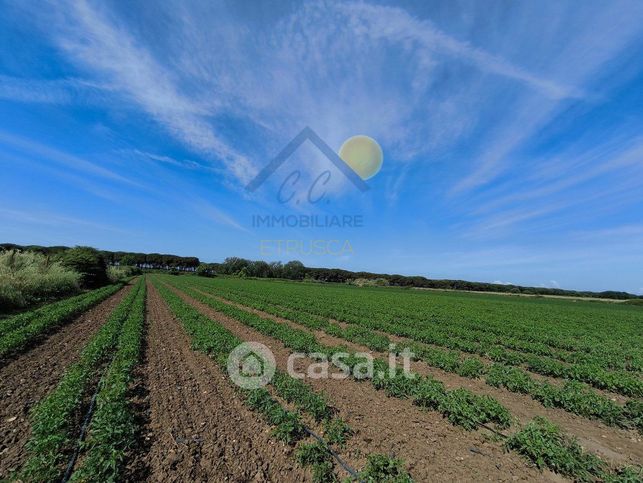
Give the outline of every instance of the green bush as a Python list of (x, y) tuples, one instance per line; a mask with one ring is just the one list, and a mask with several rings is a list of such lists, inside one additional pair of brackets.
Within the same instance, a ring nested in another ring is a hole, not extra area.
[(140, 269), (136, 267), (128, 266), (109, 266), (107, 269), (107, 276), (110, 282), (115, 283), (126, 279), (142, 273)]
[(60, 255), (61, 261), (64, 266), (81, 274), (81, 286), (88, 288), (96, 288), (107, 284), (109, 281), (107, 274), (107, 265), (104, 256), (96, 249), (89, 247), (81, 247), (79, 246), (64, 252)]
[(9, 310), (28, 306), (42, 301), (54, 299), (76, 292), (79, 288), (80, 275), (71, 269), (62, 266), (61, 262), (53, 261), (47, 256), (34, 252), (21, 252), (12, 250), (0, 254), (0, 310)]
[(215, 275), (214, 271), (205, 264), (202, 264), (198, 266), (196, 270), (196, 274), (199, 276), (211, 278), (215, 276)]

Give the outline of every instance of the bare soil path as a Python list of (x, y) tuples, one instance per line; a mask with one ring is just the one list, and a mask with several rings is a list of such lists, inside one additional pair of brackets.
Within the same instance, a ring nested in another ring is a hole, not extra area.
[(148, 326), (144, 372), (148, 384), (149, 422), (143, 433), (150, 440), (148, 453), (141, 457), (147, 480), (168, 482), (181, 481), (310, 481), (310, 475), (295, 463), (291, 448), (270, 437), (270, 429), (259, 417), (244, 406), (239, 396), (214, 361), (206, 356), (191, 349), (189, 339), (179, 321), (175, 319), (155, 288), (148, 282), (147, 316)]
[(55, 388), (67, 367), (76, 362), (84, 346), (106, 321), (112, 312), (131, 289), (130, 284), (58, 330), (33, 348), (8, 360), (0, 369), (0, 479), (7, 476), (10, 472), (19, 468), (24, 461), (26, 455), (24, 446), (30, 435), (29, 411), (54, 388)]
[[(439, 413), (421, 410), (410, 401), (390, 398), (367, 382), (360, 383), (353, 380), (306, 379), (313, 389), (325, 392), (333, 406), (338, 409), (340, 417), (356, 432), (340, 455), (353, 467), (359, 469), (363, 467), (368, 454), (382, 453), (400, 457), (404, 460), (407, 468), (416, 481), (562, 481), (557, 475), (548, 471), (541, 472), (531, 467), (518, 455), (505, 452), (499, 443), (491, 441), (487, 435), (481, 432), (468, 432), (447, 422)], [(282, 343), (264, 335), (216, 311), (174, 288), (175, 292), (205, 315), (217, 321), (243, 340), (260, 342), (273, 350), (279, 369), (286, 370), (288, 357), (292, 353)], [(297, 359), (295, 369), (302, 370), (311, 360)], [(284, 481), (294, 481), (290, 478)]]

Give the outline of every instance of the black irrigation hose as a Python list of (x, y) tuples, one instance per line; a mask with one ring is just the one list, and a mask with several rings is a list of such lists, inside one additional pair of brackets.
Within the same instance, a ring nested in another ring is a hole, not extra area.
[(501, 437), (508, 440), (509, 436), (491, 427), (486, 424), (482, 423), (481, 423), (478, 425), (488, 430)]
[[(105, 378), (112, 364), (116, 358), (117, 349), (116, 349), (109, 362), (105, 367), (105, 369), (97, 385), (91, 400), (90, 405), (84, 419), (79, 436), (76, 442), (76, 448), (70, 459), (61, 483), (67, 483), (71, 477), (74, 468), (81, 450), (81, 446), (83, 442), (95, 408), (97, 397), (104, 383)], [(133, 298), (129, 308), (131, 308), (134, 302)], [(136, 276), (129, 280), (127, 284), (133, 280)]]
[(364, 481), (359, 479), (359, 473), (342, 460), (340, 456), (323, 440), (323, 438), (315, 433), (306, 426), (304, 425), (303, 427), (306, 432), (317, 440), (324, 445), (331, 455), (351, 476), (359, 481)]
[(97, 385), (93, 395), (87, 412), (83, 420), (83, 422), (79, 436), (76, 442), (75, 449), (70, 459), (63, 477), (60, 483), (67, 483), (71, 477), (76, 463), (81, 450), (81, 446), (83, 442), (95, 408), (97, 397), (104, 382), (104, 379), (115, 357), (114, 355), (110, 361)]

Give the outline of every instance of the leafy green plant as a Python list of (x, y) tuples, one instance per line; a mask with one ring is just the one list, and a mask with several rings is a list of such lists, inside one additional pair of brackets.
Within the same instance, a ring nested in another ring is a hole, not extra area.
[(480, 377), (484, 373), (486, 366), (478, 359), (471, 357), (462, 361), (458, 366), (455, 372), (459, 375), (463, 377), (474, 378)]
[(461, 388), (447, 392), (438, 405), (438, 410), (443, 413), (452, 424), (458, 425), (468, 430), (473, 430), (483, 424), (494, 423), (501, 429), (509, 427), (511, 423), (511, 419), (509, 411), (492, 398), (485, 395), (482, 396), (476, 395), (465, 389)]
[(306, 384), (302, 381), (294, 378), (285, 373), (277, 370), (271, 383), (279, 395), (288, 402), (295, 403), (299, 409), (311, 415), (317, 421), (329, 419), (333, 416), (333, 410), (329, 405), (325, 397), (315, 392)]
[(517, 451), (531, 461), (539, 468), (548, 468), (553, 471), (580, 481), (591, 481), (602, 478), (608, 469), (606, 464), (597, 457), (589, 453), (585, 453), (577, 442), (563, 434), (559, 428), (544, 418), (537, 417), (522, 430), (509, 438), (506, 443), (507, 448)]
[(290, 445), (304, 437), (305, 432), (299, 416), (286, 410), (276, 401), (272, 398), (267, 390), (262, 388), (248, 391), (246, 403), (250, 409), (260, 412), (268, 423), (274, 427), (273, 434), (276, 438), (282, 440)]
[(296, 455), (298, 461), (303, 467), (312, 466), (313, 472), (313, 483), (331, 483), (339, 481), (333, 471), (334, 467), (332, 456), (326, 446), (319, 442), (308, 444), (302, 444), (299, 448)]
[(336, 417), (331, 419), (326, 420), (324, 424), (324, 436), (327, 442), (332, 445), (336, 445), (340, 447), (344, 447), (348, 438), (353, 434), (353, 431), (346, 422), (339, 418)]
[(369, 455), (366, 466), (359, 474), (358, 479), (361, 481), (377, 483), (412, 483), (412, 479), (405, 469), (402, 461), (382, 454)]

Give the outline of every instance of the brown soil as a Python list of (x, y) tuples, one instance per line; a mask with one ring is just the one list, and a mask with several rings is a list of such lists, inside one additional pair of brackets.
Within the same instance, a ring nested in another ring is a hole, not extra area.
[[(339, 455), (355, 468), (360, 469), (364, 466), (367, 454), (381, 453), (403, 458), (407, 468), (416, 481), (479, 481), (483, 480), (504, 481), (528, 480), (533, 481), (561, 481), (558, 476), (548, 471), (541, 472), (531, 467), (516, 454), (504, 452), (500, 443), (492, 441), (488, 434), (479, 431), (468, 432), (447, 422), (439, 413), (422, 410), (407, 400), (390, 398), (367, 382), (361, 383), (351, 380), (328, 379), (305, 379), (314, 390), (327, 393), (330, 402), (337, 408), (340, 417), (344, 419), (355, 432)], [(281, 343), (254, 330), (214, 310), (174, 288), (177, 294), (204, 314), (220, 323), (242, 340), (261, 342), (273, 351), (279, 368), (285, 371), (291, 351)], [(298, 359), (294, 367), (300, 370), (308, 364), (309, 360)]]
[(66, 368), (76, 362), (84, 346), (106, 321), (111, 313), (131, 288), (131, 284), (105, 300), (61, 328), (38, 345), (8, 361), (0, 370), (0, 395), (2, 402), (0, 406), (0, 478), (8, 476), (10, 472), (19, 468), (24, 461), (26, 455), (24, 446), (30, 435), (29, 413), (32, 407), (48, 394), (58, 383)]
[(189, 339), (180, 324), (172, 315), (155, 288), (148, 283), (147, 313), (148, 327), (145, 373), (148, 384), (149, 422), (143, 433), (149, 442), (149, 451), (140, 458), (148, 481), (304, 481), (310, 479), (310, 475), (295, 464), (291, 448), (271, 438), (270, 429), (257, 415), (246, 408), (215, 362), (206, 356), (191, 349)]
[[(505, 389), (489, 386), (481, 379), (470, 379), (432, 367), (422, 362), (411, 362), (411, 369), (421, 375), (429, 375), (443, 382), (448, 389), (464, 387), (478, 394), (486, 394), (495, 398), (509, 410), (524, 425), (536, 416), (544, 416), (578, 438), (583, 447), (618, 465), (639, 464), (643, 461), (643, 442), (640, 434), (634, 430), (630, 431), (608, 426), (600, 422), (581, 417), (560, 409), (546, 408), (529, 396), (511, 392)], [(234, 305), (298, 329), (313, 332), (321, 343), (329, 345), (347, 345), (351, 350), (369, 352), (368, 348), (329, 335), (321, 331), (314, 331), (288, 320), (252, 308), (239, 305), (220, 297), (215, 297), (221, 301)], [(384, 353), (380, 357), (388, 357)]]

